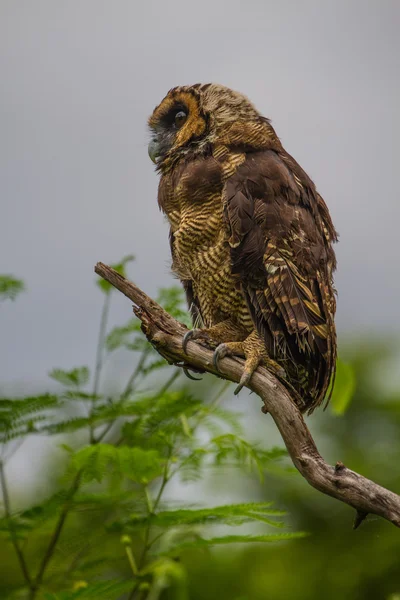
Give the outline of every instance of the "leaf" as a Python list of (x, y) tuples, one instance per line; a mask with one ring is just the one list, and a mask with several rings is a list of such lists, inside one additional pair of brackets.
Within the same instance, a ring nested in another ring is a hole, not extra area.
[(121, 447), (123, 448), (118, 448), (118, 457), (121, 473), (133, 481), (139, 483), (146, 484), (161, 475), (163, 471), (164, 462), (159, 454), (156, 450), (146, 450), (138, 448)]
[(283, 527), (284, 523), (269, 517), (279, 517), (285, 515), (285, 511), (271, 509), (272, 503), (263, 503), (245, 503), (219, 506), (210, 508), (194, 509), (181, 509), (170, 511), (163, 511), (151, 516), (133, 516), (127, 523), (131, 526), (142, 526), (150, 521), (155, 526), (168, 528), (172, 527), (194, 525), (213, 525), (217, 524), (238, 525), (251, 521), (260, 521), (276, 527)]
[(149, 375), (152, 372), (161, 368), (168, 366), (170, 364), (165, 360), (167, 359), (161, 358), (159, 357), (142, 368), (142, 374), (145, 376)]
[[(145, 567), (142, 572), (145, 575), (152, 574), (152, 583), (149, 595), (144, 596), (150, 600), (157, 600), (161, 595), (164, 590), (173, 586), (172, 591), (174, 600), (188, 600), (187, 587), (187, 575), (186, 570), (183, 565), (176, 561), (163, 556), (154, 561)], [(145, 590), (149, 588), (146, 583), (142, 586), (146, 586)]]
[(180, 477), (183, 482), (195, 481), (199, 479), (202, 475), (202, 468), (204, 464), (207, 453), (206, 449), (200, 448), (191, 448), (188, 454), (185, 458), (181, 458), (181, 464), (179, 468)]
[(41, 432), (51, 434), (58, 434), (60, 433), (77, 431), (81, 429), (85, 429), (89, 427), (93, 424), (94, 420), (88, 417), (74, 417), (63, 421), (62, 421), (45, 425), (41, 430)]
[[(35, 505), (12, 516), (13, 529), (21, 540), (25, 539), (30, 532), (43, 528), (43, 524), (51, 519), (58, 514), (60, 508), (65, 502), (68, 496), (67, 491), (60, 491), (44, 500), (41, 504)], [(4, 517), (0, 521), (0, 531), (10, 530), (8, 519)]]
[(189, 327), (191, 326), (191, 318), (187, 310), (183, 289), (177, 286), (172, 286), (168, 288), (161, 288), (158, 294), (157, 301), (170, 315), (184, 323)]
[(28, 397), (20, 399), (12, 399), (6, 398), (0, 399), (0, 441), (5, 442), (15, 438), (23, 436), (37, 431), (36, 424), (47, 420), (51, 409), (55, 409), (62, 405), (62, 401), (57, 396), (46, 394), (45, 395)]
[[(124, 277), (126, 277), (126, 270), (125, 268), (127, 264), (135, 259), (134, 255), (127, 255), (119, 262), (110, 266)], [(96, 280), (96, 283), (103, 293), (108, 294), (115, 288), (108, 282), (101, 278)]]
[(63, 397), (67, 400), (71, 400), (86, 401), (96, 402), (102, 399), (102, 396), (98, 395), (91, 394), (79, 391), (80, 390), (68, 390), (63, 393)]
[(343, 415), (349, 406), (354, 394), (356, 386), (356, 378), (354, 369), (352, 364), (337, 360), (337, 366), (335, 384), (331, 400), (331, 404), (334, 414), (339, 415)]
[(76, 387), (81, 387), (87, 384), (89, 380), (90, 374), (89, 368), (85, 366), (81, 367), (78, 367), (68, 371), (56, 368), (49, 372), (49, 377), (57, 381), (63, 385), (69, 387), (73, 386)]
[(18, 295), (25, 290), (25, 285), (23, 281), (15, 278), (10, 275), (0, 275), (0, 300), (10, 299), (15, 300)]
[(118, 598), (123, 594), (132, 590), (133, 586), (132, 580), (113, 580), (93, 582), (87, 582), (83, 580), (75, 582), (74, 589), (66, 591), (58, 592), (56, 594), (48, 593), (44, 595), (45, 600), (113, 600)]
[(250, 443), (236, 435), (228, 433), (213, 438), (211, 441), (211, 448), (214, 447), (213, 451), (215, 464), (219, 465), (231, 461), (247, 468), (251, 471), (256, 470), (261, 481), (263, 478), (264, 472), (270, 461), (275, 460), (287, 456), (287, 450), (283, 448), (277, 447), (267, 450), (260, 448), (255, 444)]
[(114, 476), (126, 477), (132, 481), (138, 483), (145, 485), (160, 475), (163, 470), (163, 462), (162, 458), (156, 450), (145, 450), (141, 448), (131, 448), (126, 446), (118, 447), (107, 444), (98, 444), (94, 446), (85, 447), (77, 452), (72, 459), (72, 466), (77, 471), (83, 470), (86, 481), (90, 481), (95, 480), (100, 482), (107, 475), (112, 472)]
[(239, 544), (260, 543), (285, 541), (307, 537), (307, 532), (289, 532), (291, 533), (269, 534), (255, 536), (247, 535), (231, 535), (206, 539), (199, 537), (193, 540), (184, 542), (172, 548), (168, 551), (165, 554), (174, 556), (184, 550), (195, 548), (208, 548), (212, 546), (218, 545)]
[[(125, 325), (114, 327), (111, 331), (107, 336), (105, 342), (105, 346), (108, 351), (112, 351), (118, 348), (123, 347), (128, 347), (129, 344), (132, 343), (132, 334), (140, 334), (140, 322), (137, 318), (133, 318), (128, 321)], [(143, 339), (142, 333), (140, 339)]]

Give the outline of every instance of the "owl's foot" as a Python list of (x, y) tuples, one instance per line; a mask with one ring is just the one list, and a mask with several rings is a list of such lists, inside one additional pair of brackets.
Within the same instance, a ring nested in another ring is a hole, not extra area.
[(244, 370), (239, 383), (233, 394), (237, 395), (243, 387), (248, 385), (253, 374), (259, 365), (264, 365), (274, 374), (280, 377), (285, 377), (285, 371), (278, 363), (269, 357), (265, 349), (264, 342), (259, 338), (258, 333), (254, 332), (241, 342), (233, 342), (223, 343), (218, 346), (214, 353), (213, 362), (216, 369), (219, 370), (219, 361), (226, 356), (245, 356), (245, 362)]
[(189, 330), (183, 337), (182, 346), (183, 351), (187, 354), (187, 346), (189, 341), (200, 340), (204, 340), (210, 346), (215, 347), (226, 339), (236, 341), (244, 340), (247, 335), (245, 331), (229, 320), (224, 320), (209, 328)]

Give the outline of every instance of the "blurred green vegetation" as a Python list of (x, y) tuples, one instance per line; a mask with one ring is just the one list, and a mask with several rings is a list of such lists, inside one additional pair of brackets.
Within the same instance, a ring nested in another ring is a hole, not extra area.
[[(103, 600), (202, 600), (208, 599), (229, 600), (293, 599), (398, 600), (400, 596), (400, 533), (394, 526), (370, 515), (357, 531), (352, 531), (352, 509), (310, 488), (289, 462), (270, 417), (261, 415), (259, 399), (245, 394), (234, 400), (231, 386), (208, 376), (202, 383), (184, 381), (180, 371), (166, 365), (144, 340), (136, 320), (108, 330), (108, 314), (112, 289), (100, 284), (104, 299), (93, 377), (87, 367), (51, 370), (52, 393), (0, 400), (1, 473), (8, 478), (9, 512), (0, 519), (0, 598), (50, 600), (94, 599)], [(398, 346), (390, 340), (364, 339), (342, 345), (336, 390), (332, 404), (307, 420), (324, 459), (333, 464), (336, 460), (400, 494), (400, 382), (398, 378)], [(102, 368), (106, 357), (115, 351), (139, 354), (124, 387), (113, 394), (102, 395)], [(49, 488), (39, 499), (28, 488), (20, 498), (13, 491), (13, 460), (22, 456), (27, 469), (35, 469), (39, 480), (45, 471)], [(63, 516), (62, 527), (45, 568), (42, 585), (34, 593), (27, 588), (14, 548), (19, 547), (34, 581)], [(28, 447), (33, 437), (53, 440), (53, 448), (64, 448), (38, 465)], [(179, 290), (161, 290), (159, 300), (178, 318), (185, 319)], [(23, 288), (22, 282), (8, 276), (2, 279), (3, 297), (14, 299)], [(132, 256), (116, 265), (122, 274)]]

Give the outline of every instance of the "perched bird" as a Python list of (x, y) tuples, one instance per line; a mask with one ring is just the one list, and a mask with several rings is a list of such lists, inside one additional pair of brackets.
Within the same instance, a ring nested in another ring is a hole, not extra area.
[(237, 392), (248, 383), (254, 371), (261, 363), (271, 370), (294, 392), (294, 398), (301, 410), (310, 412), (323, 401), (334, 377), (336, 358), (336, 337), (334, 319), (336, 306), (332, 275), (337, 265), (332, 245), (338, 238), (327, 207), (312, 181), (298, 164), (284, 149), (269, 120), (261, 115), (246, 97), (221, 85), (207, 83), (172, 88), (148, 119), (152, 137), (149, 146), (149, 154), (161, 175), (158, 196), (159, 205), (169, 221), (173, 271), (183, 284), (195, 324), (202, 326), (188, 332), (184, 340), (185, 351), (189, 339), (204, 339), (215, 345), (214, 360), (215, 366), (224, 355), (245, 356), (245, 367)]

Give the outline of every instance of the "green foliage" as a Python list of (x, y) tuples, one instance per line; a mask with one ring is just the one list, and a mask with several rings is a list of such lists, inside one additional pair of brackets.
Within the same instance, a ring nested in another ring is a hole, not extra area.
[(52, 594), (45, 594), (43, 599), (48, 600), (109, 600), (115, 598), (119, 598), (121, 594), (129, 591), (132, 587), (132, 582), (125, 580), (112, 580), (89, 583), (83, 580), (75, 582), (73, 590)]
[(0, 275), (0, 300), (10, 299), (13, 300), (22, 292), (25, 290), (25, 285), (23, 281), (15, 278), (10, 275)]
[[(168, 364), (165, 361), (161, 363), (159, 355), (157, 355), (152, 347), (143, 336), (140, 326), (140, 322), (136, 319), (132, 317), (125, 325), (114, 327), (109, 333), (106, 338), (105, 345), (106, 349), (110, 352), (115, 350), (121, 348), (137, 352), (147, 352), (158, 357), (156, 364)], [(188, 326), (190, 326), (190, 317), (185, 307), (185, 302), (183, 290), (177, 287), (161, 288), (156, 301), (170, 314)]]
[(126, 446), (118, 447), (104, 443), (85, 447), (73, 455), (71, 467), (77, 472), (82, 472), (86, 481), (96, 480), (100, 482), (104, 479), (108, 471), (112, 471), (114, 477), (126, 478), (130, 481), (146, 485), (161, 475), (163, 468), (163, 462), (161, 457), (156, 450), (145, 450), (141, 448), (131, 448)]
[(274, 542), (291, 540), (305, 537), (307, 534), (303, 532), (290, 532), (292, 533), (268, 534), (255, 536), (247, 535), (228, 535), (221, 537), (215, 537), (206, 539), (202, 538), (194, 539), (190, 541), (186, 541), (176, 546), (167, 553), (174, 555), (180, 554), (184, 550), (202, 548), (219, 545), (257, 543)]
[(112, 351), (120, 348), (124, 348), (136, 351), (140, 351), (147, 347), (146, 343), (141, 345), (139, 341), (147, 341), (142, 336), (138, 335), (140, 332), (140, 323), (136, 318), (132, 318), (123, 326), (113, 328), (106, 338), (105, 345), (108, 351)]
[[(123, 276), (126, 277), (126, 265), (135, 260), (135, 257), (132, 255), (126, 255), (122, 260), (117, 263), (111, 265), (111, 267)], [(107, 295), (114, 289), (112, 285), (103, 279), (100, 278), (96, 280), (96, 283), (103, 293)]]
[[(260, 502), (262, 503), (247, 503), (226, 505), (209, 508), (195, 509), (181, 509), (170, 511), (161, 511), (156, 514), (132, 516), (127, 523), (131, 527), (141, 526), (151, 521), (156, 527), (172, 527), (192, 525), (214, 525), (218, 524), (235, 525), (241, 525), (246, 522), (256, 520), (263, 522), (276, 527), (284, 527), (284, 522), (275, 520), (276, 517), (286, 515), (285, 511), (276, 510), (271, 508), (272, 503)], [(270, 519), (271, 515), (274, 519)]]
[(60, 369), (54, 369), (49, 372), (49, 377), (60, 383), (65, 386), (70, 387), (77, 387), (77, 388), (85, 386), (88, 382), (90, 377), (90, 372), (88, 367), (84, 366), (85, 367), (79, 367), (68, 371)]
[[(285, 511), (276, 509), (268, 502), (244, 503), (210, 507), (170, 503), (165, 498), (165, 489), (172, 480), (190, 481), (200, 479), (210, 469), (223, 471), (224, 465), (257, 473), (261, 481), (270, 466), (286, 456), (286, 451), (279, 448), (266, 449), (245, 439), (240, 415), (220, 405), (228, 384), (216, 384), (207, 402), (181, 385), (174, 385), (181, 372), (170, 368), (169, 379), (159, 381), (166, 364), (144, 338), (137, 321), (132, 320), (108, 332), (107, 323), (111, 286), (103, 281), (97, 281), (99, 287), (106, 295), (101, 324), (93, 383), (87, 366), (51, 370), (49, 376), (63, 386), (58, 395), (45, 394), (17, 399), (5, 398), (0, 400), (0, 441), (15, 452), (9, 442), (18, 437), (22, 440), (29, 434), (38, 433), (55, 437), (55, 445), (64, 447), (67, 466), (59, 471), (53, 485), (60, 487), (46, 499), (18, 512), (9, 507), (3, 462), (0, 463), (4, 480), (3, 497), (6, 513), (0, 521), (0, 539), (19, 556), (29, 556), (30, 577), (9, 586), (10, 598), (24, 598), (30, 588), (29, 600), (119, 599), (127, 592), (130, 598), (154, 600), (166, 589), (177, 600), (186, 600), (188, 583), (185, 566), (171, 559), (191, 551), (219, 545), (285, 541), (304, 535), (298, 532), (285, 531)], [(117, 349), (139, 352), (135, 366), (121, 391), (106, 395), (99, 390), (99, 379), (103, 364), (103, 350), (111, 352)], [(189, 323), (181, 289), (161, 289), (158, 300), (171, 315)], [(115, 268), (124, 275), (126, 266), (134, 257), (126, 256)], [(256, 535), (250, 535), (247, 527), (256, 527)], [(245, 528), (233, 536), (232, 527)], [(80, 438), (65, 437), (80, 432)]]
[[(301, 478), (292, 476), (279, 467), (286, 464), (286, 449), (266, 446), (250, 440), (243, 429), (243, 416), (222, 403), (227, 384), (182, 384), (178, 368), (168, 368), (141, 334), (139, 322), (132, 319), (122, 326), (109, 330), (102, 350), (135, 351), (135, 365), (121, 389), (107, 394), (94, 386), (88, 367), (53, 370), (49, 375), (63, 387), (55, 394), (30, 394), (25, 398), (0, 398), (0, 435), (3, 445), (0, 464), (6, 478), (15, 465), (7, 461), (17, 450), (27, 465), (36, 466), (38, 460), (25, 438), (34, 434), (46, 435), (65, 450), (63, 461), (46, 475), (52, 484), (46, 499), (34, 487), (30, 504), (16, 511), (14, 504), (23, 505), (13, 489), (9, 495), (10, 511), (0, 518), (0, 598), (12, 600), (124, 600), (187, 599), (261, 600), (265, 598), (309, 600), (321, 597), (353, 599), (397, 598), (400, 582), (398, 575), (399, 538), (395, 530), (370, 517), (356, 533), (351, 531), (349, 512), (307, 488)], [(332, 409), (321, 416), (322, 434), (332, 447), (332, 454), (353, 468), (395, 490), (398, 483), (393, 465), (398, 461), (400, 432), (399, 390), (382, 395), (371, 377), (391, 354), (381, 343), (365, 343), (339, 365)], [(176, 481), (187, 482), (198, 480), (205, 492), (195, 505), (166, 493)], [(187, 318), (181, 290), (161, 290), (159, 299), (165, 308), (181, 321)], [(32, 581), (36, 581), (46, 553), (50, 557), (34, 595), (29, 596), (29, 587), (16, 558), (16, 547), (25, 555)], [(214, 490), (209, 488), (206, 477), (210, 470), (219, 491), (229, 492), (233, 503), (219, 505)], [(278, 497), (286, 511), (267, 501), (234, 503), (234, 493), (260, 499)], [(249, 420), (251, 401), (246, 399), (241, 408)], [(292, 512), (296, 513), (296, 528), (287, 525)], [(111, 287), (100, 286), (109, 303)], [(250, 428), (258, 428), (255, 417)], [(346, 419), (336, 417), (346, 411)], [(56, 537), (54, 548), (49, 544)]]
[(174, 286), (167, 288), (161, 288), (157, 298), (157, 302), (171, 315), (185, 324), (189, 327), (191, 326), (191, 320), (187, 310), (183, 307), (185, 304), (184, 293), (181, 287)]
[(0, 443), (4, 444), (12, 439), (36, 432), (39, 426), (49, 418), (50, 411), (61, 406), (62, 402), (57, 396), (47, 394), (37, 396), (18, 399), (0, 399)]
[(228, 462), (235, 464), (239, 464), (251, 471), (255, 470), (258, 474), (262, 481), (265, 470), (270, 462), (287, 455), (286, 449), (280, 448), (274, 448), (267, 450), (260, 448), (256, 445), (252, 444), (238, 436), (231, 433), (229, 433), (213, 438), (211, 441), (215, 463), (218, 465)]
[(356, 378), (354, 369), (351, 363), (346, 363), (339, 359), (338, 358), (335, 383), (331, 400), (332, 410), (337, 415), (342, 415), (347, 409), (354, 395), (356, 384)]

